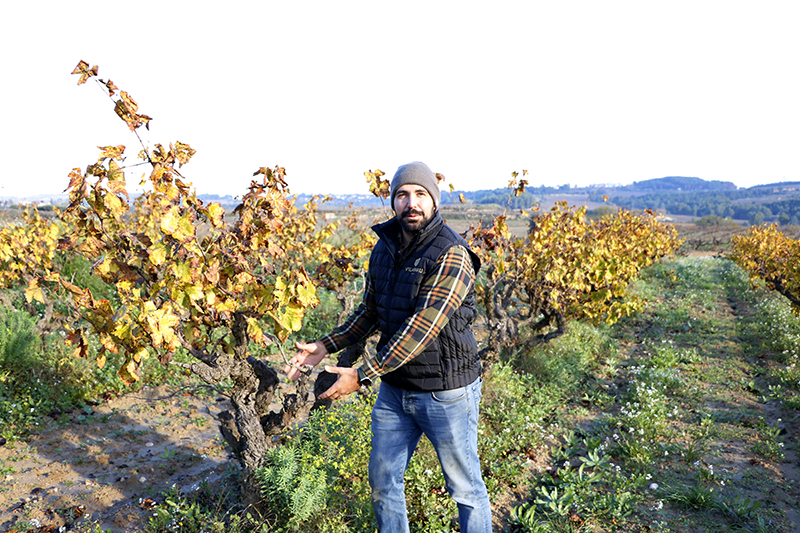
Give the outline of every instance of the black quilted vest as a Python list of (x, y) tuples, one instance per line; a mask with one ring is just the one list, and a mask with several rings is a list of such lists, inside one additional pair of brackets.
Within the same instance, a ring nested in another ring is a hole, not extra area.
[[(421, 286), (426, 278), (434, 271), (436, 261), (453, 246), (462, 245), (469, 251), (476, 275), (480, 267), (480, 260), (469, 248), (465, 240), (447, 225), (437, 211), (431, 222), (405, 250), (399, 250), (400, 225), (395, 218), (372, 228), (380, 239), (372, 251), (369, 266), (369, 274), (374, 285), (381, 335), (377, 348), (379, 352), (415, 311)], [(481, 369), (475, 337), (470, 327), (476, 315), (474, 304), (474, 287), (439, 334), (422, 353), (401, 367), (383, 376), (382, 380), (403, 390), (428, 391), (450, 390), (468, 385), (480, 376)]]

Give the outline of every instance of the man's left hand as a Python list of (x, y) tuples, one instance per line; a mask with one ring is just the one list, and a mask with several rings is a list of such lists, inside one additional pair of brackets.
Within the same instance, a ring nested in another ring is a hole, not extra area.
[(339, 376), (336, 382), (328, 390), (321, 394), (319, 398), (323, 400), (331, 399), (332, 400), (340, 399), (358, 390), (360, 386), (357, 369), (353, 368), (325, 366), (325, 371)]

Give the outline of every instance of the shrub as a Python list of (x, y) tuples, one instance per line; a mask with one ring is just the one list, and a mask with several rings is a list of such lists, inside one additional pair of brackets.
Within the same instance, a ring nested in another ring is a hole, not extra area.
[(373, 519), (367, 473), (371, 437), (370, 426), (370, 412), (375, 398), (371, 397), (338, 403), (331, 409), (320, 409), (312, 413), (308, 420), (280, 447), (269, 452), (264, 467), (256, 472), (271, 512), (275, 513), (275, 531), (356, 532), (368, 530), (372, 527)]
[(706, 215), (693, 222), (697, 225), (701, 227), (718, 226), (738, 226), (740, 225), (729, 217), (722, 217), (715, 215)]

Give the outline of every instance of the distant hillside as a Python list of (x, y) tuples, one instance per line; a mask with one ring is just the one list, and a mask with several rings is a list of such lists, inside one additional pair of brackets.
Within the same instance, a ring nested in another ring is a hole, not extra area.
[(710, 181), (695, 177), (689, 177), (672, 176), (635, 182), (631, 185), (619, 188), (619, 189), (637, 191), (707, 191), (730, 190), (737, 190), (735, 183), (714, 180)]
[(761, 185), (757, 185), (749, 188), (749, 190), (762, 189), (772, 189), (777, 192), (784, 191), (795, 191), (800, 190), (800, 182), (780, 182), (774, 183)]
[(696, 217), (715, 216), (743, 221), (753, 224), (772, 223), (800, 225), (800, 184), (777, 183), (771, 185), (732, 190), (715, 190), (673, 191), (667, 190), (642, 194), (619, 194), (611, 197), (611, 204), (628, 209), (650, 209), (666, 214)]
[[(322, 204), (322, 208), (341, 208), (350, 206), (357, 207), (380, 207), (384, 204), (388, 206), (388, 200), (383, 200), (371, 194), (333, 194), (329, 195), (329, 199)], [(313, 195), (308, 194), (297, 194), (296, 205), (303, 205), (310, 201)], [(317, 195), (321, 197), (326, 195)]]
[[(519, 196), (511, 196), (511, 191), (507, 188), (500, 189), (473, 191), (455, 191), (452, 193), (442, 191), (442, 205), (451, 204), (456, 204), (460, 203), (459, 195), (463, 194), (466, 202), (482, 205), (494, 204), (503, 206), (508, 205), (513, 209), (523, 209), (528, 208), (539, 200), (539, 195), (542, 194), (542, 190), (538, 188), (529, 188)], [(557, 190), (554, 188), (545, 188), (549, 191)]]

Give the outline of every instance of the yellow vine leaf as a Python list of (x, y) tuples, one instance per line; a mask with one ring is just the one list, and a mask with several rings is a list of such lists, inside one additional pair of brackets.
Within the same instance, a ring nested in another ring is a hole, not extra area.
[(181, 282), (186, 283), (190, 283), (192, 280), (192, 269), (188, 262), (182, 262), (180, 263), (174, 263), (171, 265), (171, 269), (176, 278)]
[(103, 369), (105, 366), (107, 360), (105, 354), (105, 350), (104, 348), (100, 349), (96, 358), (96, 364), (99, 369)]
[(78, 64), (72, 72), (72, 74), (80, 74), (80, 78), (77, 85), (83, 84), (91, 77), (97, 76), (98, 72), (98, 66), (94, 66), (90, 68), (88, 63), (82, 60), (80, 60)]
[(364, 172), (371, 193), (377, 197), (382, 198), (388, 198), (390, 195), (390, 184), (389, 180), (381, 179), (381, 177), (386, 174), (377, 168), (374, 172), (370, 171)]
[(247, 333), (249, 338), (254, 342), (258, 344), (264, 344), (264, 338), (263, 331), (255, 318), (249, 317), (246, 318), (247, 324)]
[(141, 364), (141, 362), (149, 356), (148, 350), (144, 347), (140, 347), (133, 355), (133, 361), (137, 364)]
[(225, 211), (221, 204), (217, 203), (212, 203), (207, 207), (209, 221), (215, 228), (220, 229), (224, 227), (224, 219)]
[(193, 301), (199, 300), (203, 298), (204, 294), (203, 290), (201, 286), (193, 285), (185, 285), (184, 290), (187, 296)]
[(119, 347), (109, 334), (102, 331), (99, 335), (100, 341), (103, 347), (107, 350), (115, 354), (119, 353)]
[(137, 375), (138, 365), (132, 360), (127, 360), (122, 366), (118, 372), (118, 375), (123, 382), (128, 386), (136, 382), (141, 378)]
[(41, 303), (44, 303), (44, 295), (42, 290), (38, 283), (38, 280), (35, 278), (29, 281), (28, 286), (25, 291), (25, 297), (27, 302), (30, 303), (33, 299)]
[(167, 255), (167, 248), (162, 242), (158, 242), (152, 246), (148, 249), (148, 257), (151, 264), (155, 266), (160, 266), (165, 262)]
[(160, 228), (163, 233), (171, 236), (178, 231), (178, 227), (180, 219), (179, 206), (174, 206), (168, 210), (161, 219)]

